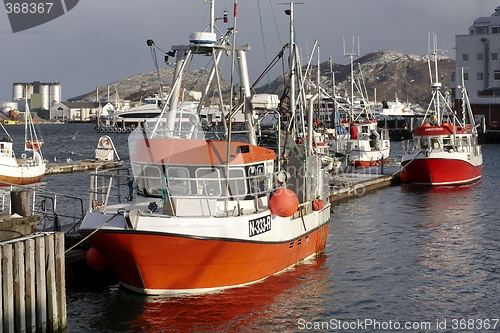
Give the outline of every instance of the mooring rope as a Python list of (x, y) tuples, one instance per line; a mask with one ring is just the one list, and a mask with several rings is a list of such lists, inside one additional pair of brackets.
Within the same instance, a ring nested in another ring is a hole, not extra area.
[(93, 231), (88, 235), (71, 247), (65, 251), (65, 254), (79, 245), (85, 241), (94, 234), (98, 231), (103, 227), (115, 217), (119, 215), (121, 211), (119, 211), (115, 214), (101, 225)]

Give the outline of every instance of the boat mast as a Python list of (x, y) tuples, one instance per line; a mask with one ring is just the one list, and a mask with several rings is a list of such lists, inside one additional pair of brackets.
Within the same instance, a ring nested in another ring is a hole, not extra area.
[[(430, 44), (431, 42), (430, 35), (429, 33), (429, 38), (428, 42), (429, 46), (429, 71), (431, 82), (431, 88), (433, 92), (433, 100), (435, 104), (436, 120), (440, 124), (442, 121), (441, 116), (442, 118), (440, 107), (440, 99), (441, 95), (440, 91), (441, 85), (438, 78), (437, 55), (438, 51), (437, 46), (437, 38), (435, 34), (433, 34), (432, 49)], [(434, 60), (434, 71), (435, 77), (433, 80), (431, 66), (432, 56)]]
[(291, 116), (295, 118), (296, 114), (295, 105), (295, 86), (296, 76), (295, 69), (296, 71), (295, 64), (296, 66), (295, 49), (296, 47), (294, 43), (294, 17), (293, 13), (294, 9), (294, 2), (289, 2), (290, 8), (288, 11), (290, 18), (290, 46), (289, 50), (290, 54), (289, 62), (290, 80), (290, 95), (289, 99), (290, 103)]
[(354, 50), (355, 37), (353, 35), (353, 48), (351, 53), (346, 53), (345, 50), (345, 38), (344, 41), (344, 56), (349, 57), (350, 61), (350, 68), (351, 78), (350, 83), (351, 83), (350, 87), (351, 91), (350, 92), (351, 98), (350, 109), (349, 107), (350, 113), (350, 120), (353, 120), (354, 116), (354, 77), (353, 62), (353, 58), (359, 54), (359, 37), (358, 40), (358, 54), (355, 53)]

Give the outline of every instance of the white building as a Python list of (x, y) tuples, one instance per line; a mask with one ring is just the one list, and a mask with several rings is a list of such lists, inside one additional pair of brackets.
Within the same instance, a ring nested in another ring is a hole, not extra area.
[(89, 121), (91, 118), (95, 118), (99, 112), (99, 110), (102, 110), (104, 114), (108, 114), (109, 110), (114, 110), (114, 106), (110, 103), (101, 103), (101, 107), (97, 102), (60, 102), (53, 105), (50, 109), (50, 120), (55, 121), (69, 122), (76, 121)]
[[(473, 25), (469, 27), (469, 33), (466, 35), (456, 35), (456, 72), (452, 74), (451, 83), (452, 89), (456, 88), (461, 82), (462, 72), (473, 111), (477, 118), (483, 116), (485, 117), (487, 128), (490, 122), (494, 120), (500, 120), (500, 6), (498, 6), (490, 17), (481, 17), (473, 21)], [(457, 100), (460, 96), (455, 95)]]

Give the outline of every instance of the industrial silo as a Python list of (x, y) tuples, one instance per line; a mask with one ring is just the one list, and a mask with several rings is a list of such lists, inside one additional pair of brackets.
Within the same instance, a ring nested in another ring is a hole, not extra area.
[(39, 94), (41, 95), (42, 103), (42, 108), (49, 111), (51, 98), (50, 93), (50, 84), (48, 83), (40, 83), (39, 88)]
[(50, 88), (50, 101), (52, 102), (51, 105), (52, 105), (61, 101), (61, 87), (60, 83), (51, 83)]
[(17, 102), (5, 101), (4, 102), (0, 102), (0, 111), (8, 115), (11, 110), (18, 110), (18, 104)]
[(25, 87), (25, 84), (21, 83), (14, 83), (13, 86), (13, 101), (15, 101), (26, 98), (25, 97), (24, 91)]

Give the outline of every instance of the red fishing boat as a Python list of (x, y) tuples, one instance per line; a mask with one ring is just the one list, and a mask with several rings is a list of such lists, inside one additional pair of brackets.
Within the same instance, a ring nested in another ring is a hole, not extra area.
[[(201, 42), (192, 41), (190, 45), (173, 47), (177, 54), (177, 69), (172, 91), (158, 120), (148, 131), (132, 133), (129, 140), (131, 175), (101, 172), (91, 175), (90, 207), (78, 231), (94, 246), (88, 253), (88, 263), (97, 268), (109, 265), (126, 288), (145, 294), (198, 293), (245, 285), (259, 281), (299, 263), (322, 252), (326, 244), (330, 211), (327, 170), (322, 161), (322, 155), (316, 154), (311, 143), (297, 144), (297, 132), (277, 130), (281, 145), (277, 151), (257, 145), (255, 117), (251, 108), (246, 109), (248, 142), (231, 140), (231, 116), (226, 139), (207, 139), (200, 123), (199, 109), (183, 107), (182, 100), (178, 105), (180, 84), (183, 80), (182, 69), (191, 55), (212, 55), (215, 67), (226, 51), (237, 49), (242, 91), (249, 91), (246, 100), (250, 101), (245, 49), (249, 46), (237, 47), (228, 43), (228, 34), (216, 41), (214, 33), (198, 33)], [(128, 190), (128, 196), (119, 191), (124, 185)], [(244, 105), (235, 105), (234, 111), (241, 110)], [(313, 118), (309, 117), (308, 127), (312, 128)], [(112, 195), (117, 188), (118, 196)]]
[(404, 169), (399, 176), (402, 181), (409, 181), (415, 184), (438, 186), (470, 184), (480, 180), (482, 171), (482, 156), (481, 147), (478, 143), (478, 134), (462, 76), (462, 85), (458, 87), (462, 94), (461, 116), (451, 108), (450, 104), (440, 91), (442, 84), (438, 81), (437, 64), (437, 46), (435, 45), (430, 55), (434, 56), (435, 70), (435, 82), (431, 83), (432, 93), (432, 100), (419, 127), (414, 129), (413, 138), (403, 142), (402, 165)]

